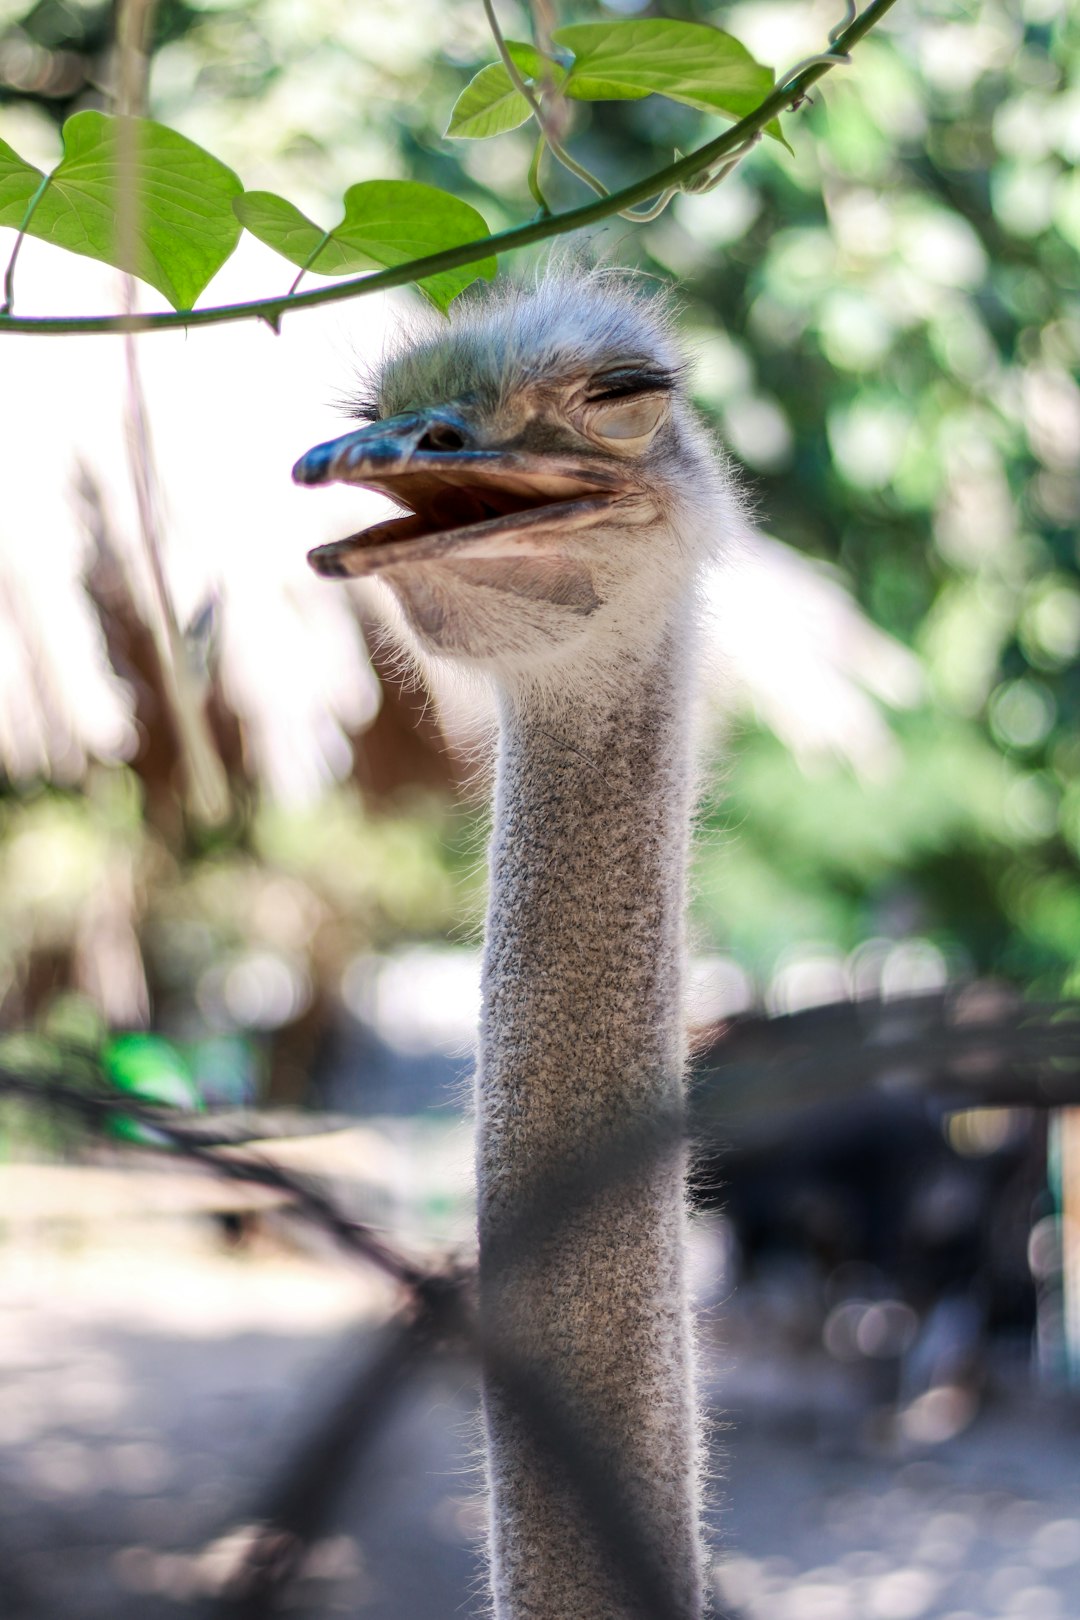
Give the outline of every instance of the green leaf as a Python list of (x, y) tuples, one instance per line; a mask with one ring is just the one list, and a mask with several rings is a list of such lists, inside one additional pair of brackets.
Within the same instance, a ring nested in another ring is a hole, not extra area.
[[(464, 242), (481, 239), (490, 233), (482, 215), (468, 204), (430, 185), (404, 181), (370, 181), (351, 186), (344, 197), (345, 213), (341, 223), (328, 232), (322, 230), (285, 199), (267, 192), (248, 192), (234, 201), (235, 215), (251, 233), (299, 267), (332, 277), (380, 268), (390, 268)], [(498, 268), (494, 255), (472, 264), (434, 274), (418, 284), (426, 296), (444, 313), (458, 293), (481, 276), (491, 280)]]
[[(563, 89), (570, 98), (583, 100), (638, 99), (656, 93), (705, 112), (726, 114), (738, 120), (754, 110), (774, 86), (772, 70), (758, 63), (737, 39), (709, 25), (663, 19), (639, 19), (560, 27), (552, 36), (556, 44), (573, 52), (574, 60)], [(768, 125), (768, 133), (783, 140), (777, 120)]]
[[(513, 84), (502, 61), (482, 69), (472, 80), (455, 103), (446, 134), (453, 137), (475, 139), (498, 135), (520, 126), (532, 115), (529, 104)], [(534, 47), (524, 43), (508, 41), (507, 46), (510, 55), (524, 78), (540, 81), (545, 71), (544, 59)], [(566, 71), (554, 63), (548, 62), (546, 70), (555, 84), (562, 84)]]
[(294, 205), (276, 194), (260, 191), (247, 191), (232, 204), (237, 218), (250, 233), (299, 267), (306, 268), (319, 250), (321, 244), (326, 243), (326, 254), (321, 256), (320, 273), (328, 275), (348, 273), (349, 265), (335, 263), (335, 245), (327, 232), (321, 230)]
[(41, 172), (21, 159), (6, 143), (0, 140), (0, 226), (21, 227), (27, 206), (42, 178)]
[[(241, 181), (224, 164), (180, 134), (150, 120), (113, 118), (90, 109), (73, 115), (63, 126), (64, 153), (27, 227), (29, 233), (56, 245), (128, 270), (160, 291), (176, 309), (189, 309), (235, 248), (241, 229), (230, 204), (242, 191)], [(125, 206), (131, 209), (130, 240), (123, 244)]]

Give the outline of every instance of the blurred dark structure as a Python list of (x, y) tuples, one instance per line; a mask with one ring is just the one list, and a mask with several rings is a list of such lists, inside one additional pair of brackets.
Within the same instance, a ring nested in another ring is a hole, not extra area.
[(830, 1318), (842, 1354), (844, 1329), (838, 1310), (850, 1301), (906, 1306), (906, 1313), (884, 1312), (862, 1333), (869, 1354), (893, 1363), (895, 1397), (933, 1376), (961, 1375), (977, 1388), (993, 1344), (1012, 1344), (1027, 1358), (1036, 1328), (1036, 1285), (1027, 1256), (1032, 1229), (1053, 1207), (1047, 1179), (1047, 1106), (1072, 1096), (1076, 1072), (1058, 1043), (1080, 1036), (1075, 1007), (1027, 1008), (1004, 987), (987, 985), (904, 1001), (839, 1003), (781, 1017), (743, 1016), (703, 1036), (699, 1049), (699, 1102), (728, 1138), (696, 1160), (694, 1186), (700, 1206), (723, 1210), (734, 1232), (733, 1280), (750, 1288), (773, 1273), (797, 1279), (809, 1310), (802, 1331), (828, 1339)]

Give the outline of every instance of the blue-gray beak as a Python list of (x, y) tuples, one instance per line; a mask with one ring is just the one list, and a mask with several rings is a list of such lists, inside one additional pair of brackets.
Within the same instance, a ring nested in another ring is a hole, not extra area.
[(383, 478), (393, 478), (434, 458), (450, 457), (456, 460), (473, 452), (468, 425), (452, 411), (414, 411), (368, 425), (342, 437), (313, 447), (294, 466), (292, 476), (296, 483), (307, 485), (343, 482), (382, 487)]
[(598, 458), (583, 455), (537, 454), (482, 446), (466, 419), (450, 408), (432, 408), (376, 422), (309, 450), (293, 467), (293, 481), (309, 486), (337, 483), (355, 484), (385, 493), (406, 510), (403, 515), (308, 553), (310, 565), (326, 577), (356, 576), (454, 555), (501, 557), (530, 550), (550, 552), (559, 534), (600, 523), (615, 503), (634, 498), (629, 477)]

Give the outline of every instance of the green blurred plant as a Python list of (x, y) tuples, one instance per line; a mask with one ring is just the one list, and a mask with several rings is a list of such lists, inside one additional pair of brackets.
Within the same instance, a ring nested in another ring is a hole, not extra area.
[[(476, 137), (506, 132), (518, 115), (515, 98), (538, 119), (541, 133), (529, 180), (542, 209), (539, 219), (490, 236), (482, 215), (459, 198), (416, 181), (371, 181), (348, 188), (343, 222), (324, 230), (274, 192), (245, 192), (236, 174), (196, 143), (152, 119), (79, 111), (63, 125), (64, 156), (53, 170), (43, 173), (0, 140), (0, 223), (18, 231), (5, 276), (0, 332), (135, 331), (260, 317), (276, 327), (288, 311), (412, 281), (442, 310), (475, 279), (495, 274), (495, 254), (564, 234), (617, 213), (634, 220), (652, 219), (681, 190), (712, 189), (766, 130), (784, 143), (776, 118), (869, 32), (896, 0), (872, 0), (860, 17), (849, 4), (844, 22), (829, 35), (828, 49), (798, 63), (778, 82), (731, 35), (700, 25), (665, 20), (609, 22), (554, 30), (549, 55), (533, 50), (525, 65), (537, 80), (523, 78), (488, 0), (484, 7), (501, 53), (501, 64), (472, 81), (449, 131)], [(571, 156), (556, 131), (564, 98), (587, 101), (638, 99), (655, 94), (737, 119), (732, 130), (612, 193)], [(162, 291), (178, 315), (21, 319), (14, 315), (15, 265), (26, 233), (124, 269)], [(382, 273), (301, 295), (296, 277), (286, 297), (194, 310), (193, 303), (236, 247), (242, 225), (301, 269), (339, 276), (383, 266)], [(597, 202), (553, 214), (539, 189), (539, 159), (543, 148), (600, 195)], [(643, 214), (628, 212), (634, 202), (657, 199)]]
[[(955, 0), (908, 0), (859, 48), (858, 65), (784, 123), (793, 154), (763, 140), (715, 192), (675, 198), (664, 216), (634, 232), (606, 217), (600, 244), (680, 284), (699, 405), (747, 473), (760, 519), (789, 544), (840, 567), (869, 617), (919, 653), (929, 686), (922, 710), (892, 726), (895, 748), (877, 780), (822, 761), (812, 774), (756, 725), (723, 735), (715, 769), (720, 807), (707, 815), (696, 892), (699, 943), (733, 953), (765, 983), (791, 947), (855, 954), (869, 939), (927, 938), (949, 963), (1053, 993), (1080, 977), (1080, 574), (1075, 541), (1080, 508), (1080, 185), (1080, 16), (1059, 0), (988, 1), (975, 10)], [(267, 190), (293, 195), (307, 218), (327, 217), (349, 184), (389, 173), (468, 199), (499, 230), (536, 206), (527, 181), (537, 133), (522, 124), (495, 140), (445, 140), (445, 110), (495, 67), (478, 7), (418, 0), (406, 11), (369, 0), (310, 0), (301, 11), (275, 0), (240, 6), (167, 7), (153, 64), (151, 107)], [(472, 862), (461, 814), (447, 855), (445, 822), (420, 810), (398, 836), (341, 802), (329, 817), (338, 870), (379, 871), (353, 913), (379, 942), (444, 928), (460, 908), (454, 885)], [(707, 134), (706, 115), (681, 100), (566, 100), (573, 154), (606, 185), (629, 172), (653, 176), (674, 151), (693, 152)], [(221, 939), (243, 936), (251, 890), (231, 878), (268, 858), (318, 891), (322, 841), (313, 819), (284, 816), (252, 849), (199, 856), (191, 869), (191, 940), (220, 876)], [(760, 0), (714, 11), (691, 0), (670, 0), (667, 20), (721, 25), (767, 60), (794, 26), (790, 8)], [(574, 206), (580, 183), (546, 157), (542, 191), (559, 214)], [(40, 51), (44, 8), (8, 1), (7, 12)], [(505, 81), (488, 113), (519, 112)], [(385, 853), (400, 835), (409, 849), (399, 865)], [(57, 114), (79, 110), (56, 96)]]

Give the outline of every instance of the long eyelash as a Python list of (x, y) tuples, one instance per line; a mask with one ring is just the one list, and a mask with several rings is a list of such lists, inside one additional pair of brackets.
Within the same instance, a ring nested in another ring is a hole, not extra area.
[(354, 419), (368, 423), (373, 423), (381, 420), (381, 413), (377, 399), (372, 395), (363, 395), (350, 399), (347, 403), (347, 414)]
[(614, 372), (596, 379), (595, 391), (591, 391), (586, 397), (589, 403), (612, 401), (648, 392), (672, 391), (677, 386), (678, 378), (673, 372), (635, 371), (630, 372)]

